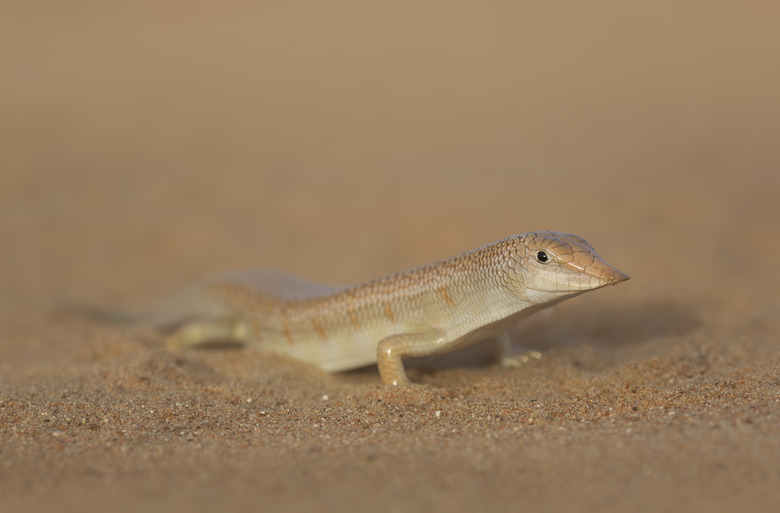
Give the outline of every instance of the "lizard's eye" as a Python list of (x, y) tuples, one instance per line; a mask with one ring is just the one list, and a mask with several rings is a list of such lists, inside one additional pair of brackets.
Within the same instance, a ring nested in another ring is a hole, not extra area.
[(537, 260), (541, 263), (547, 263), (547, 262), (549, 258), (546, 252), (544, 251), (538, 251), (536, 255)]

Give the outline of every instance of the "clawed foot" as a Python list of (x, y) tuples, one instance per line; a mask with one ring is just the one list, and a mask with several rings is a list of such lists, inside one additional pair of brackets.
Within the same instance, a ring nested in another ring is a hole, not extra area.
[(500, 365), (505, 368), (518, 367), (530, 361), (540, 359), (542, 355), (540, 351), (529, 351), (513, 355), (502, 355), (500, 358)]

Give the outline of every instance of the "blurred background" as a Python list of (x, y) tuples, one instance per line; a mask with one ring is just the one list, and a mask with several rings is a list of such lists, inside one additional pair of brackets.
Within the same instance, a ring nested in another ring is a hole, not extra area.
[(665, 300), (723, 309), (755, 309), (776, 294), (777, 207), (780, 119), (779, 14), (777, 2), (412, 2), (370, 3), (358, 1), (208, 2), (160, 0), (153, 2), (5, 2), (0, 10), (0, 55), (4, 71), (0, 87), (0, 232), (2, 236), (2, 310), (8, 323), (43, 312), (65, 296), (115, 304), (137, 304), (168, 293), (204, 275), (235, 268), (262, 267), (282, 269), (322, 283), (355, 282), (452, 255), (518, 232), (547, 229), (576, 233), (590, 240), (603, 256), (635, 279), (611, 292), (613, 301)]

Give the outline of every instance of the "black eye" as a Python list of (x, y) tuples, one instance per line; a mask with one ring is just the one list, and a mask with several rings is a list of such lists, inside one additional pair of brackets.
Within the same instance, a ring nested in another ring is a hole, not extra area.
[(544, 251), (538, 251), (536, 255), (537, 259), (540, 263), (546, 263), (548, 260), (548, 256), (546, 252)]

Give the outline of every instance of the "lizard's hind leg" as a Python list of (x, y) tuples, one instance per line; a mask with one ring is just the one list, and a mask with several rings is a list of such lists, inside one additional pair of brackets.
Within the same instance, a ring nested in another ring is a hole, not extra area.
[(236, 319), (212, 319), (208, 320), (198, 320), (186, 323), (173, 333), (165, 340), (168, 348), (176, 350), (191, 347), (202, 346), (210, 343), (231, 342), (245, 345), (249, 342), (250, 332), (246, 323)]

